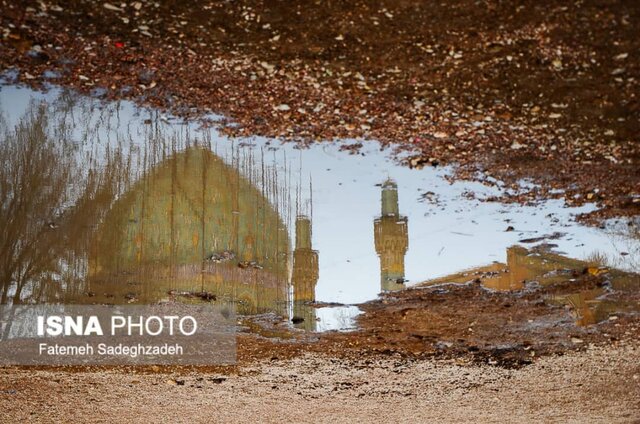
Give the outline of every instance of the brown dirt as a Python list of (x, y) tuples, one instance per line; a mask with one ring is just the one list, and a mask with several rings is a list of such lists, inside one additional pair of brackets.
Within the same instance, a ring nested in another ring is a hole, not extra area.
[(511, 294), (489, 292), (477, 283), (463, 286), (455, 286), (410, 290), (389, 296), (384, 296), (382, 300), (364, 306), (366, 313), (359, 322), (364, 330), (356, 336), (335, 336), (348, 340), (348, 344), (357, 346), (362, 350), (385, 354), (401, 353), (410, 357), (465, 357), (477, 362), (509, 367), (518, 367), (531, 363), (539, 356), (564, 353), (568, 351), (581, 350), (587, 343), (606, 344), (621, 338), (636, 337), (640, 334), (640, 326), (636, 317), (625, 317), (614, 322), (605, 322), (595, 326), (580, 327), (575, 325), (575, 319), (570, 308), (552, 304), (544, 300), (550, 293)]
[(255, 339), (249, 333), (239, 340), (239, 363), (251, 364), (254, 360), (291, 358), (309, 352), (340, 358), (385, 357), (397, 355), (413, 359), (442, 358), (463, 358), (474, 362), (510, 368), (518, 368), (532, 363), (539, 357), (583, 350), (590, 344), (604, 345), (621, 340), (629, 340), (640, 336), (640, 317), (637, 312), (640, 301), (640, 292), (636, 289), (623, 292), (614, 292), (606, 298), (610, 301), (621, 300), (636, 307), (627, 313), (610, 313), (611, 318), (597, 324), (578, 325), (573, 307), (554, 302), (554, 298), (600, 288), (606, 280), (606, 275), (593, 276), (586, 274), (538, 289), (513, 292), (492, 291), (482, 287), (479, 280), (465, 284), (453, 284), (414, 288), (383, 294), (380, 299), (359, 306), (365, 313), (358, 318), (358, 331), (343, 333), (328, 333), (319, 335), (286, 331), (287, 323), (276, 320), (270, 323), (261, 319), (260, 326), (268, 329)]
[[(605, 298), (607, 302), (618, 302), (619, 310), (606, 311), (598, 323), (578, 321), (574, 306), (553, 300), (568, 295), (602, 289), (612, 277), (608, 272), (593, 276), (587, 272), (559, 279), (552, 284), (518, 291), (494, 291), (482, 287), (481, 280), (485, 277), (465, 277), (469, 283), (423, 286), (384, 294), (377, 300), (360, 305), (364, 313), (358, 317), (358, 330), (349, 332), (310, 333), (293, 328), (280, 317), (272, 314), (245, 318), (238, 337), (237, 361), (239, 367), (251, 366), (260, 361), (278, 361), (296, 358), (309, 353), (331, 359), (379, 358), (399, 357), (415, 360), (444, 359), (451, 358), (507, 368), (520, 368), (533, 363), (541, 357), (583, 351), (589, 346), (606, 346), (619, 341), (627, 341), (640, 338), (640, 294), (637, 276), (631, 276), (627, 289), (611, 291)], [(230, 373), (236, 372), (238, 367), (212, 367), (199, 369)], [(149, 372), (167, 371), (174, 368), (145, 368)]]
[[(144, 1), (122, 4), (77, 0), (56, 4), (48, 2), (1, 0), (0, 22), (3, 32), (0, 48), (0, 69), (21, 68), (20, 82), (39, 86), (44, 69), (60, 71), (60, 77), (54, 81), (86, 92), (98, 87), (106, 89), (106, 98), (130, 98), (186, 115), (198, 115), (205, 110), (222, 113), (239, 125), (226, 127), (233, 135), (263, 135), (302, 140), (356, 137), (399, 143), (398, 147), (418, 152), (411, 162), (414, 166), (439, 163), (460, 163), (458, 177), (479, 178), (475, 171), (512, 183), (522, 176), (543, 184), (539, 189), (507, 197), (520, 201), (563, 195), (573, 205), (593, 200), (605, 209), (598, 215), (637, 214), (640, 209), (639, 125), (640, 39), (640, 4), (621, 0), (589, 0), (570, 4), (556, 0), (507, 2), (459, 0), (446, 2), (388, 1), (301, 1), (249, 0), (241, 2), (206, 2)], [(565, 194), (551, 193), (551, 188), (565, 189)]]
[(386, 358), (350, 358), (332, 359), (312, 354), (289, 360), (259, 362), (250, 367), (245, 367), (236, 375), (222, 376), (216, 373), (175, 371), (169, 374), (142, 374), (135, 372), (103, 371), (80, 373), (7, 369), (0, 369), (0, 406), (3, 422), (82, 422), (167, 423), (244, 422), (258, 420), (262, 422), (377, 422), (383, 417), (385, 422), (488, 422), (637, 423), (640, 418), (640, 344), (636, 341), (618, 342), (606, 347), (589, 347), (582, 352), (544, 358), (527, 367), (516, 370), (458, 361), (417, 360), (396, 355)]

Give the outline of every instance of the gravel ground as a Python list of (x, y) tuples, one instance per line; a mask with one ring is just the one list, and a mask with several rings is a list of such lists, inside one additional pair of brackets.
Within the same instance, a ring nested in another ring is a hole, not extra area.
[(4, 411), (1, 422), (244, 422), (258, 420), (264, 422), (373, 422), (383, 419), (387, 422), (518, 422), (632, 423), (640, 421), (640, 342), (632, 341), (604, 347), (592, 347), (583, 352), (543, 358), (531, 365), (517, 370), (473, 365), (459, 361), (385, 359), (339, 360), (311, 354), (291, 360), (265, 362), (240, 369), (237, 374), (226, 376), (202, 373), (176, 374), (143, 374), (101, 371), (85, 373), (76, 373), (6, 369), (0, 370), (0, 408)]

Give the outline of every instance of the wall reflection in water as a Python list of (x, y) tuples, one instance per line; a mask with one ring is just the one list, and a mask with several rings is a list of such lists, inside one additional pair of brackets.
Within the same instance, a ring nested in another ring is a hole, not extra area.
[[(263, 149), (241, 147), (230, 142), (221, 153), (206, 132), (162, 123), (156, 112), (150, 112), (150, 119), (123, 119), (117, 105), (96, 109), (95, 104), (64, 92), (51, 104), (33, 104), (14, 129), (0, 119), (0, 196), (0, 301), (4, 304), (35, 303), (150, 303), (168, 300), (234, 302), (240, 314), (274, 313), (298, 318), (301, 327), (312, 330), (328, 327), (319, 318), (346, 326), (354, 310), (333, 308), (339, 316), (329, 317), (329, 308), (317, 309), (316, 292), (320, 278), (319, 253), (314, 247), (312, 210), (300, 210), (301, 198), (297, 198), (294, 213), (290, 193), (301, 188), (294, 186), (286, 157), (278, 163), (265, 161)], [(569, 280), (574, 272), (590, 271), (590, 264), (541, 250), (534, 252), (515, 246), (507, 249), (506, 261), (437, 279), (429, 283), (481, 281), (490, 290), (522, 290), (536, 284), (546, 285)], [(365, 272), (368, 285), (388, 292), (405, 287), (405, 259), (408, 249), (408, 218), (400, 213), (397, 184), (389, 178), (381, 186), (381, 213), (373, 222), (373, 240), (380, 266), (380, 281)], [(570, 307), (578, 323), (585, 325), (605, 319), (614, 311), (637, 308), (637, 303), (610, 300), (606, 287), (555, 296), (552, 300)], [(608, 280), (613, 291), (638, 290), (638, 275), (608, 270)], [(367, 240), (356, 247), (374, 270), (376, 258), (370, 248), (371, 227), (367, 225), (350, 239)], [(324, 210), (342, 219), (345, 205), (351, 198), (323, 204)], [(344, 287), (362, 270), (336, 267), (345, 273), (332, 278)], [(327, 246), (327, 238), (352, 242), (346, 234), (323, 234), (315, 240), (316, 246)], [(338, 247), (339, 261), (348, 258), (352, 244)], [(367, 220), (376, 211), (364, 210), (353, 215)], [(336, 265), (336, 253), (324, 270)], [(325, 222), (322, 231), (331, 232), (333, 228)], [(423, 229), (432, 222), (416, 221)], [(321, 184), (319, 191), (333, 192)]]
[[(121, 126), (117, 106), (98, 110), (71, 94), (63, 92), (54, 102), (33, 105), (14, 129), (2, 120), (0, 188), (3, 201), (0, 216), (2, 229), (0, 299), (3, 304), (36, 303), (116, 304), (156, 302), (170, 300), (191, 301), (212, 300), (235, 303), (239, 314), (255, 314), (269, 312), (301, 318), (301, 327), (312, 330), (319, 328), (318, 319), (330, 312), (316, 310), (316, 288), (320, 277), (319, 254), (312, 244), (311, 186), (306, 200), (298, 198), (294, 215), (289, 193), (295, 189), (287, 164), (271, 165), (255, 150), (235, 147), (218, 154), (205, 135), (195, 136), (162, 126), (156, 113), (140, 127)], [(407, 218), (399, 214), (397, 185), (391, 179), (382, 183), (381, 214), (374, 222), (375, 249), (380, 259), (380, 290), (395, 290), (404, 287), (404, 259), (408, 246)], [(346, 327), (354, 309), (345, 307), (335, 321)], [(307, 201), (308, 211), (298, 209)]]
[[(424, 285), (435, 285), (449, 283), (458, 283), (462, 284), (472, 281), (478, 282), (488, 289), (500, 291), (535, 289), (569, 281), (581, 274), (606, 275), (605, 284), (601, 287), (593, 289), (576, 288), (572, 291), (570, 286), (567, 290), (569, 294), (549, 295), (548, 302), (569, 306), (577, 325), (592, 325), (607, 319), (614, 313), (640, 311), (637, 302), (625, 300), (624, 292), (637, 291), (640, 286), (640, 275), (593, 265), (585, 261), (569, 258), (543, 248), (530, 250), (520, 246), (512, 246), (507, 249), (507, 263), (497, 263), (427, 281)], [(611, 298), (607, 295), (613, 291), (623, 295)]]

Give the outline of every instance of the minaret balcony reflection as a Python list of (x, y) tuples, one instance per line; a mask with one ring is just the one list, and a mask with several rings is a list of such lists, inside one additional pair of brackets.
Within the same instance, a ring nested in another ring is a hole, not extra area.
[(376, 252), (380, 259), (381, 291), (389, 291), (401, 289), (405, 280), (405, 256), (408, 249), (408, 218), (399, 214), (399, 206), (397, 185), (392, 179), (388, 179), (382, 184), (381, 201), (381, 216), (374, 220), (374, 239)]

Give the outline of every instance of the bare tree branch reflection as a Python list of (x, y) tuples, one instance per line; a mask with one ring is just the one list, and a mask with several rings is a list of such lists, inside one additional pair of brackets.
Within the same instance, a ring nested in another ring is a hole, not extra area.
[(90, 234), (97, 219), (108, 207), (115, 195), (117, 182), (125, 170), (120, 166), (121, 161), (118, 154), (114, 154), (101, 169), (83, 169), (77, 163), (74, 155), (77, 148), (70, 140), (64, 126), (59, 122), (50, 122), (54, 119), (46, 105), (33, 105), (15, 128), (9, 129), (4, 121), (0, 122), (0, 194), (2, 201), (0, 211), (0, 303), (4, 304), (35, 303), (45, 299), (50, 302), (60, 298), (60, 292), (66, 288), (79, 286), (69, 283), (71, 277), (78, 278), (83, 265)]

